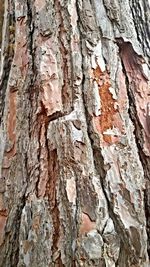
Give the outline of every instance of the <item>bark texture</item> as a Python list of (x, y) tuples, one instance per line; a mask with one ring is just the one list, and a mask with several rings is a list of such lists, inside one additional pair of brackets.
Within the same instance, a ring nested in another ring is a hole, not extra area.
[(150, 4), (149, 0), (44, 0), (5, 0), (5, 12), (3, 28), (0, 81), (0, 115), (1, 119), (0, 138), (0, 267), (59, 267), (63, 266), (136, 267), (148, 267), (149, 263), (150, 211), (150, 92), (149, 79), (150, 41), (149, 18)]

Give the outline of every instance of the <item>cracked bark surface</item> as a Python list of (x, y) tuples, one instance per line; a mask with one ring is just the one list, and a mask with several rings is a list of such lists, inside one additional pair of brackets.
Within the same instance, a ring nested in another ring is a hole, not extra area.
[(111, 0), (50, 0), (6, 0), (2, 42), (0, 82), (0, 192), (0, 266), (7, 267), (96, 266), (105, 267), (149, 267), (150, 240), (150, 235), (150, 113), (149, 58), (150, 54), (149, 39), (149, 18), (150, 2), (145, 0)]

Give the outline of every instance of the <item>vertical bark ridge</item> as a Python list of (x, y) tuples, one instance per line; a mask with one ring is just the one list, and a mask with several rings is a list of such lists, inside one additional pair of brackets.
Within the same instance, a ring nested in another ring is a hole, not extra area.
[[(127, 85), (128, 95), (130, 106), (130, 110), (129, 108), (131, 118), (134, 124), (135, 128), (135, 135), (139, 153), (140, 159), (142, 163), (144, 171), (146, 184), (145, 195), (145, 209), (147, 224), (148, 244), (148, 254), (149, 252), (149, 202), (149, 197), (148, 199), (149, 191), (149, 157), (146, 156), (143, 150), (143, 145), (145, 141), (145, 139), (149, 140), (149, 134), (147, 130), (146, 134), (146, 138), (144, 138), (145, 133), (142, 131), (143, 127), (142, 123), (141, 123), (137, 109), (136, 101), (136, 97), (134, 91), (131, 90), (131, 85), (132, 81), (130, 81), (130, 75), (132, 76), (133, 82), (135, 85), (135, 91), (137, 91), (138, 85), (135, 84), (136, 80), (134, 80), (134, 75), (137, 73), (133, 74), (129, 73), (127, 69), (126, 62), (124, 62), (123, 51), (127, 49), (132, 50), (132, 54), (134, 54), (134, 63), (132, 64), (136, 64), (136, 68), (135, 65), (132, 69), (140, 73), (143, 80), (147, 83), (148, 83), (148, 77), (144, 75), (141, 65), (137, 65), (140, 61), (138, 63), (138, 60), (139, 56), (133, 51), (130, 43), (119, 45), (120, 49), (120, 55), (123, 62), (123, 66), (125, 75), (127, 80)], [(133, 61), (131, 60), (132, 56), (130, 52), (130, 54), (130, 61)], [(145, 100), (148, 101), (148, 97), (146, 97)], [(149, 95), (149, 91), (145, 92)], [(146, 119), (146, 123), (147, 125), (147, 121)], [(144, 115), (147, 116), (147, 114)], [(148, 127), (148, 125), (145, 126)], [(141, 92), (142, 94), (142, 89)]]

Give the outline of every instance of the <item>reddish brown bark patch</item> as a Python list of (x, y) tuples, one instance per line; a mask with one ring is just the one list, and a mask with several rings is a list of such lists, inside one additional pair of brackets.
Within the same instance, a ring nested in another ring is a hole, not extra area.
[(0, 210), (0, 247), (3, 242), (4, 236), (5, 227), (7, 219), (7, 211), (5, 210)]
[(51, 151), (50, 151), (48, 156), (49, 178), (46, 189), (46, 195), (47, 195), (49, 200), (52, 217), (54, 230), (53, 238), (53, 242), (52, 253), (54, 256), (57, 251), (59, 255), (55, 262), (56, 266), (63, 266), (61, 259), (61, 255), (59, 249), (59, 242), (61, 234), (60, 233), (60, 214), (58, 206), (57, 196), (56, 195), (58, 172), (58, 161), (57, 150), (55, 149)]
[(12, 92), (10, 92), (9, 97), (9, 107), (8, 122), (7, 126), (8, 130), (8, 136), (10, 141), (14, 144), (16, 141), (16, 135), (15, 131), (16, 125), (16, 91)]
[(82, 213), (82, 220), (80, 228), (80, 235), (82, 235), (86, 234), (92, 230), (96, 228), (96, 223), (91, 221), (88, 215), (84, 213)]
[[(5, 156), (3, 162), (3, 168), (5, 169), (9, 168), (10, 164), (10, 160), (15, 156), (16, 152), (16, 111), (17, 109), (16, 104), (16, 100), (17, 92), (15, 91), (11, 91), (9, 94), (9, 105), (8, 109), (9, 111), (7, 117), (7, 127), (8, 141), (9, 143), (5, 151)], [(3, 172), (4, 176), (6, 175)]]
[(120, 118), (118, 110), (116, 107), (117, 102), (116, 101), (113, 97), (112, 93), (110, 91), (111, 84), (109, 75), (107, 71), (103, 72), (101, 70), (99, 66), (97, 66), (97, 68), (93, 70), (94, 80), (96, 80), (99, 89), (99, 93), (101, 101), (101, 115), (94, 118), (94, 122), (99, 133), (103, 135), (103, 139), (105, 142), (110, 144), (119, 141), (118, 137), (113, 135), (108, 135), (104, 133), (109, 129), (113, 129), (115, 127), (122, 131), (122, 123), (120, 120)]
[(49, 158), (48, 160), (49, 155), (48, 155), (47, 136), (47, 130), (49, 122), (49, 118), (47, 115), (47, 111), (44, 105), (41, 100), (38, 110), (37, 117), (37, 122), (36, 127), (34, 127), (33, 137), (34, 139), (38, 130), (38, 133), (39, 149), (38, 154), (40, 166), (39, 171), (39, 177), (37, 185), (37, 196), (39, 197), (43, 197), (46, 193), (46, 186), (49, 178), (48, 173), (48, 168), (49, 168), (48, 164)]

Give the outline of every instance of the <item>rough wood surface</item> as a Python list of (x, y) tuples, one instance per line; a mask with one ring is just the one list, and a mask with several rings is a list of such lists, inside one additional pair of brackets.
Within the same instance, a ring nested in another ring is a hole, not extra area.
[(148, 267), (150, 247), (148, 239), (150, 235), (150, 112), (150, 86), (149, 79), (150, 43), (149, 20), (150, 2), (146, 0), (33, 0), (6, 0), (2, 44), (0, 80), (0, 119), (1, 123), (0, 132), (0, 267), (59, 267), (63, 266), (136, 267)]

